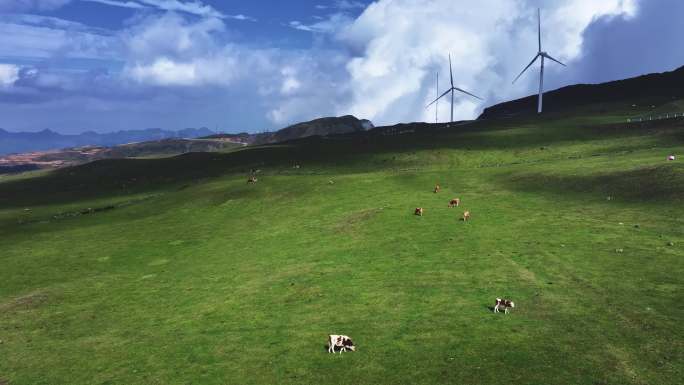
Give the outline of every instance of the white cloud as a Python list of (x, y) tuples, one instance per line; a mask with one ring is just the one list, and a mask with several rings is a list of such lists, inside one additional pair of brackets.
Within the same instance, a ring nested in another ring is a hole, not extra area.
[(138, 0), (139, 2), (167, 11), (178, 11), (205, 17), (215, 17), (224, 18), (223, 14), (212, 7), (208, 5), (204, 4), (200, 1), (186, 1), (186, 2), (178, 0)]
[(190, 21), (180, 15), (172, 13), (168, 13), (158, 16), (151, 16), (141, 20), (135, 25), (122, 33), (124, 41), (129, 52), (129, 60), (144, 61), (163, 56), (188, 59), (205, 56), (220, 50), (217, 34), (221, 33), (226, 29), (224, 24), (219, 18), (207, 18), (194, 21)]
[(289, 66), (282, 69), (281, 72), (283, 79), (281, 89), (281, 94), (288, 95), (292, 94), (301, 88), (301, 82), (297, 78), (297, 70)]
[(305, 24), (299, 21), (291, 21), (288, 25), (292, 28), (308, 32), (323, 33), (333, 33), (340, 30), (353, 22), (353, 19), (343, 13), (336, 13), (324, 19), (310, 24)]
[(11, 64), (0, 64), (0, 85), (5, 87), (10, 86), (16, 82), (19, 78), (19, 73), (20, 69), (18, 66)]
[(100, 4), (118, 7), (136, 9), (142, 9), (149, 8), (137, 2), (131, 1), (126, 1), (106, 0), (82, 0), (80, 1), (98, 3)]
[(116, 57), (118, 49), (118, 38), (114, 36), (112, 32), (86, 26), (82, 24), (57, 18), (44, 16), (21, 14), (12, 14), (10, 15), (0, 15), (0, 56), (10, 58), (14, 57), (36, 59), (44, 59), (57, 56), (64, 58), (88, 58), (99, 59)]
[(135, 26), (126, 31), (123, 39), (128, 51), (124, 74), (139, 83), (167, 86), (228, 86), (238, 79), (244, 78), (268, 64), (265, 51), (250, 49), (220, 40), (226, 28), (222, 20), (217, 18), (207, 18), (191, 21), (177, 14), (169, 13), (164, 15), (148, 17)]
[(172, 12), (181, 12), (203, 17), (238, 20), (243, 21), (256, 21), (256, 19), (242, 14), (231, 15), (222, 13), (211, 6), (205, 4), (200, 1), (161, 0), (80, 0), (80, 1), (97, 3), (110, 6), (135, 9), (153, 9)]
[(132, 77), (140, 82), (152, 83), (162, 85), (194, 85), (198, 80), (197, 65), (194, 63), (177, 63), (167, 58), (163, 57), (156, 59), (153, 63), (146, 65), (137, 64), (129, 70)]
[(248, 21), (256, 22), (258, 20), (257, 19), (252, 17), (241, 14), (238, 14), (234, 15), (226, 15), (226, 18), (237, 20)]

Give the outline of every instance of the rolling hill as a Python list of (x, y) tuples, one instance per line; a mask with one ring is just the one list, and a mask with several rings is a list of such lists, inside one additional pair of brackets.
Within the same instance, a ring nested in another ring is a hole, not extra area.
[(277, 143), (314, 136), (324, 136), (355, 133), (366, 131), (371, 129), (375, 126), (369, 120), (359, 119), (350, 115), (338, 117), (328, 117), (316, 119), (310, 121), (298, 123), (273, 132), (256, 133), (252, 134), (247, 133), (229, 134), (216, 134), (205, 137), (207, 139), (223, 139), (251, 145), (259, 145)]
[[(545, 112), (557, 112), (565, 110), (575, 110), (581, 107), (593, 108), (595, 112), (605, 112), (612, 109), (617, 105), (627, 109), (633, 106), (649, 106), (662, 105), (670, 102), (684, 99), (684, 66), (674, 71), (645, 75), (633, 78), (598, 84), (579, 84), (565, 87), (544, 93), (544, 106)], [(499, 104), (486, 108), (481, 115), (479, 119), (502, 118), (536, 114), (538, 98), (536, 94), (524, 98)], [(668, 112), (683, 112), (680, 110)]]
[[(626, 118), (653, 108), (624, 99), (625, 109), (596, 110), (582, 105), (540, 117), (526, 116), (448, 124), (410, 124), (329, 136), (315, 136), (227, 152), (195, 153), (157, 159), (107, 159), (41, 173), (0, 177), (0, 384), (480, 384), (677, 384), (684, 375), (684, 311), (680, 305), (684, 284), (684, 164), (665, 160), (669, 154), (684, 154), (684, 118), (629, 124)], [(332, 355), (326, 352), (327, 334), (349, 334), (358, 347), (356, 352)], [(491, 312), (496, 297), (513, 299), (517, 307), (508, 315)], [(252, 169), (259, 169), (257, 184), (245, 183)], [(459, 209), (446, 207), (454, 196), (463, 200)], [(473, 214), (468, 223), (458, 220), (465, 209)], [(423, 218), (412, 214), (417, 206), (425, 209)], [(432, 193), (435, 183), (441, 184), (442, 193)]]

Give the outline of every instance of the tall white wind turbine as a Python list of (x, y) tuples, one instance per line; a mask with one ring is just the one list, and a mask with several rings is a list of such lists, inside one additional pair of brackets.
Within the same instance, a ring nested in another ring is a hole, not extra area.
[(453, 73), (451, 59), (451, 57), (449, 53), (450, 75), (451, 87), (435, 100), (425, 108), (429, 108), (433, 104), (437, 103), (440, 99), (446, 95), (451, 92), (451, 117), (450, 121), (453, 122), (454, 104), (454, 91), (458, 91), (478, 99), (481, 100), (483, 99), (475, 95), (464, 90), (454, 86)]
[[(436, 79), (436, 96), (438, 99), (439, 95), (439, 72), (437, 72)], [(439, 104), (437, 101), (435, 104), (435, 123), (438, 123), (438, 108)]]
[(543, 95), (544, 71), (544, 67), (545, 59), (548, 59), (557, 63), (563, 66), (567, 66), (551, 56), (546, 52), (542, 50), (541, 33), (541, 20), (540, 9), (538, 9), (538, 53), (532, 60), (526, 68), (517, 76), (513, 82), (514, 83), (535, 63), (537, 59), (541, 58), (540, 77), (539, 93), (538, 102), (538, 113), (541, 114), (543, 109)]

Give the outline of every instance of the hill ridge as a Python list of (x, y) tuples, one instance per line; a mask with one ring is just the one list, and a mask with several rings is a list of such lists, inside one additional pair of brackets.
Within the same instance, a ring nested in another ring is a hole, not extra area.
[[(544, 112), (558, 112), (591, 105), (616, 103), (626, 101), (653, 104), (661, 104), (668, 101), (684, 98), (684, 66), (672, 71), (642, 75), (635, 77), (594, 84), (581, 83), (563, 87), (544, 93)], [(509, 117), (536, 114), (538, 96), (537, 94), (501, 103), (485, 108), (483, 112), (477, 119), (505, 118)]]

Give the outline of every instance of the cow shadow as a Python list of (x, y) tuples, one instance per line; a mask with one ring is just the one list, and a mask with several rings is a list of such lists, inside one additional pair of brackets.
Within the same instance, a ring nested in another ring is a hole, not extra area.
[[(341, 347), (335, 346), (333, 349), (333, 353), (340, 353), (341, 349)], [(329, 348), (328, 344), (323, 344), (325, 345), (322, 345), (326, 353), (327, 353)], [(352, 351), (348, 349), (344, 352), (347, 353), (352, 352)]]

